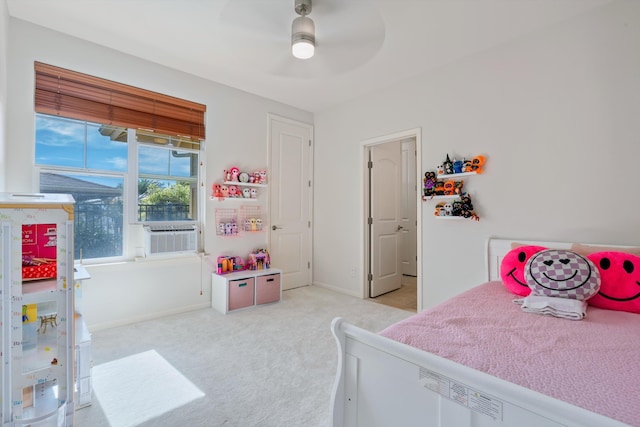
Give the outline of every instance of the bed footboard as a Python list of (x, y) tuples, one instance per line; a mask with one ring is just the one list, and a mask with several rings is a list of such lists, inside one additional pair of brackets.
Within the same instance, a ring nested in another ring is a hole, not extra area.
[(430, 427), (495, 427), (499, 426), (528, 427), (551, 427), (564, 426), (587, 427), (621, 427), (627, 425), (617, 421), (552, 398), (373, 333), (349, 324), (341, 318), (335, 318), (331, 326), (338, 348), (338, 367), (331, 400), (331, 422), (334, 427), (367, 427), (396, 425)]

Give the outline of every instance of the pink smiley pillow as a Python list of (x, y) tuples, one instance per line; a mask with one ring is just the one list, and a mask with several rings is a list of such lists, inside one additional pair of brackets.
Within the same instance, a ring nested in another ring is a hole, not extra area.
[(504, 286), (511, 292), (520, 296), (528, 296), (531, 291), (524, 276), (525, 266), (528, 260), (535, 254), (546, 249), (545, 247), (529, 245), (531, 246), (521, 246), (513, 249), (506, 254), (501, 263), (500, 274)]
[(593, 253), (587, 256), (596, 266), (600, 272), (601, 278), (601, 287), (597, 294), (588, 301), (589, 305), (605, 309), (640, 313), (640, 257), (626, 252), (609, 251)]

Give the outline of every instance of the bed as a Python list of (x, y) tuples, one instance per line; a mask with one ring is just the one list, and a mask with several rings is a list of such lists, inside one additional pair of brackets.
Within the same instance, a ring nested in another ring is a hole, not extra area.
[[(499, 271), (502, 258), (517, 243), (509, 239), (489, 239), (486, 250), (488, 281), (469, 290), (440, 305), (410, 317), (375, 334), (352, 325), (342, 318), (334, 319), (331, 326), (338, 345), (338, 367), (331, 400), (332, 426), (358, 426), (485, 427), (500, 426), (529, 427), (565, 426), (588, 427), (640, 426), (640, 314), (589, 307), (586, 319), (575, 321), (523, 312), (513, 301), (516, 297), (501, 284)], [(572, 243), (518, 241), (517, 244), (535, 245), (559, 249), (571, 249)]]

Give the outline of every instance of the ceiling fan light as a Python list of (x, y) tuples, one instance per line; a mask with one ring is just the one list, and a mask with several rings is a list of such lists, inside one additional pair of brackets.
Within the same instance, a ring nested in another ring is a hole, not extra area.
[(292, 53), (294, 57), (301, 59), (306, 59), (310, 58), (314, 55), (315, 47), (315, 26), (313, 21), (309, 18), (305, 16), (300, 16), (293, 21), (292, 28)]

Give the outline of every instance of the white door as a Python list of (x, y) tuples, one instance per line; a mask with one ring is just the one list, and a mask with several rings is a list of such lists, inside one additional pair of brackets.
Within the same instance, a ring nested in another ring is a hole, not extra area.
[(402, 261), (402, 275), (417, 276), (417, 201), (418, 199), (416, 177), (416, 143), (415, 138), (411, 138), (402, 141), (402, 200), (401, 209)]
[(402, 164), (401, 145), (400, 141), (396, 141), (372, 146), (370, 150), (371, 167), (370, 174), (370, 197), (371, 235), (371, 270), (370, 297), (374, 297), (400, 288), (402, 275), (401, 264), (401, 227), (400, 204), (402, 192)]
[(282, 290), (310, 285), (312, 280), (311, 259), (311, 213), (312, 189), (311, 185), (312, 167), (312, 126), (276, 116), (269, 115), (270, 135), (269, 188), (270, 199), (269, 206), (270, 226), (269, 247), (272, 266), (282, 270)]

